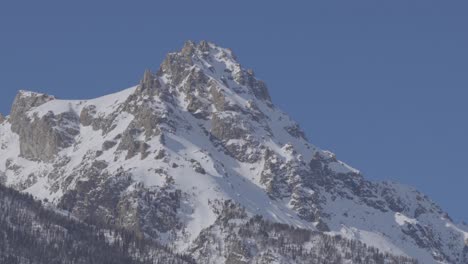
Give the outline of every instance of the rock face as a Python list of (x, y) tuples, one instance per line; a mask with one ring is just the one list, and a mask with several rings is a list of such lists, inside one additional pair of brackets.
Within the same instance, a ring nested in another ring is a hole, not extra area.
[(34, 121), (28, 123), (23, 125), (20, 131), (20, 149), (22, 157), (34, 160), (49, 161), (53, 159), (59, 150), (70, 146), (74, 143), (74, 137), (79, 134), (78, 118), (75, 113), (71, 112), (63, 113), (59, 115), (54, 115), (53, 113), (49, 112), (41, 118), (33, 117)]
[(21, 124), (28, 119), (27, 112), (33, 108), (37, 107), (45, 103), (55, 99), (54, 97), (43, 94), (36, 93), (22, 90), (18, 92), (17, 96), (15, 98), (11, 111), (10, 116), (12, 125), (11, 130), (17, 133), (20, 129)]
[(48, 112), (41, 116), (29, 114), (29, 110), (42, 105), (50, 101), (54, 100), (54, 97), (25, 91), (20, 91), (16, 97), (11, 112), (10, 118), (11, 126), (11, 130), (20, 136), (20, 152), (22, 157), (33, 160), (49, 161), (53, 159), (60, 149), (72, 146), (74, 137), (79, 133), (78, 118), (74, 112), (66, 112), (56, 115), (52, 112)]
[[(303, 249), (311, 241), (334, 242), (327, 252), (350, 251), (346, 245), (327, 236), (339, 235), (345, 239), (378, 247), (379, 253), (371, 254), (377, 264), (387, 258), (387, 263), (412, 263), (408, 258), (396, 259), (393, 255), (414, 257), (423, 263), (468, 263), (465, 244), (468, 234), (466, 226), (454, 224), (444, 211), (427, 197), (411, 188), (394, 183), (367, 181), (360, 172), (338, 160), (334, 154), (313, 146), (297, 123), (274, 106), (264, 82), (256, 78), (253, 71), (242, 68), (232, 51), (204, 41), (197, 44), (189, 40), (180, 51), (168, 54), (157, 73), (146, 71), (138, 85), (118, 93), (91, 100), (81, 101), (58, 100), (51, 96), (21, 91), (15, 100), (9, 118), (0, 123), (0, 180), (6, 184), (52, 202), (57, 206), (83, 220), (130, 230), (139, 235), (153, 238), (180, 252), (190, 252), (203, 263), (216, 263), (220, 259), (226, 263), (269, 263), (274, 260), (280, 263), (308, 263), (291, 261), (292, 251), (281, 252), (271, 247), (279, 242), (267, 233), (278, 234), (295, 241), (288, 246)], [(219, 204), (229, 201), (241, 210), (243, 215), (221, 221)], [(311, 235), (296, 241), (297, 228)], [(224, 243), (223, 250), (213, 254), (213, 243)], [(259, 245), (255, 249), (242, 242), (247, 239)], [(347, 261), (354, 258), (351, 253), (339, 256)], [(317, 252), (307, 251), (306, 256), (313, 258)], [(268, 227), (261, 230), (259, 223)]]

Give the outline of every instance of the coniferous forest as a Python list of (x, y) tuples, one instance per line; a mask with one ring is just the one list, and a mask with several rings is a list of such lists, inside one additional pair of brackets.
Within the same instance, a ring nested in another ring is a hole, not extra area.
[(167, 263), (180, 264), (192, 262), (189, 257), (175, 254), (168, 249), (154, 242), (140, 238), (128, 231), (94, 226), (76, 220), (62, 213), (45, 208), (41, 202), (34, 200), (31, 195), (21, 193), (10, 188), (0, 185), (0, 263), (18, 264), (125, 264)]

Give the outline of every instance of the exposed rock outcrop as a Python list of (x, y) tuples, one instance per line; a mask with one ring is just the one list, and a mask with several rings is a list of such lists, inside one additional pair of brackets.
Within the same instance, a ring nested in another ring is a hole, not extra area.
[(12, 131), (19, 134), (22, 126), (26, 123), (30, 121), (30, 119), (27, 114), (28, 111), (33, 108), (41, 105), (47, 102), (55, 99), (54, 97), (43, 94), (26, 91), (22, 91), (24, 90), (18, 92), (13, 103), (10, 114), (10, 121), (12, 125)]
[(56, 115), (52, 112), (48, 112), (42, 116), (30, 115), (28, 111), (33, 108), (40, 106), (56, 98), (43, 94), (39, 94), (30, 92), (20, 91), (15, 99), (10, 116), (11, 129), (20, 136), (20, 152), (23, 157), (33, 160), (49, 161), (53, 159), (60, 149), (68, 147), (74, 142), (74, 138), (79, 132), (79, 120), (77, 115), (72, 111), (63, 113)]

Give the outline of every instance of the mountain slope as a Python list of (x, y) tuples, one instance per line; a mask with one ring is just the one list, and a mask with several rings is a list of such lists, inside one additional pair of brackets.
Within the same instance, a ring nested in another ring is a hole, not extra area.
[[(111, 264), (149, 264), (170, 263), (174, 264), (205, 263), (237, 263), (243, 259), (260, 263), (308, 263), (318, 261), (323, 264), (346, 260), (356, 263), (364, 262), (369, 263), (403, 263), (414, 264), (416, 260), (380, 253), (376, 248), (369, 248), (362, 244), (344, 239), (292, 228), (290, 226), (270, 223), (263, 220), (259, 217), (249, 218), (243, 209), (230, 202), (218, 204), (219, 216), (214, 225), (202, 232), (195, 242), (189, 253), (197, 258), (197, 263), (189, 254), (183, 255), (175, 254), (151, 240), (140, 238), (123, 230), (106, 229), (111, 225), (95, 226), (78, 221), (64, 211), (58, 211), (45, 207), (41, 202), (34, 200), (32, 196), (0, 185), (0, 263), (17, 264), (40, 264), (44, 263), (77, 264), (107, 263)], [(215, 248), (212, 240), (226, 245), (224, 249)], [(259, 250), (257, 243), (267, 249)], [(264, 237), (266, 232), (271, 237)], [(220, 234), (217, 230), (224, 230)]]
[(45, 208), (40, 202), (36, 201), (29, 195), (17, 192), (0, 184), (0, 263), (17, 264), (46, 264), (57, 263), (64, 264), (68, 263), (99, 264), (109, 263), (116, 264), (175, 263), (185, 264), (191, 263), (187, 257), (179, 256), (156, 244), (136, 237), (131, 234), (118, 230), (104, 230), (78, 221), (63, 214), (65, 212), (58, 212)]
[(242, 68), (232, 51), (203, 41), (198, 44), (187, 42), (181, 51), (168, 54), (157, 73), (145, 72), (140, 84), (118, 93), (91, 100), (60, 100), (48, 95), (24, 91), (18, 93), (9, 116), (0, 123), (0, 161), (0, 176), (5, 184), (51, 202), (85, 221), (122, 227), (155, 238), (181, 253), (191, 249), (203, 230), (215, 224), (219, 216), (215, 209), (216, 201), (231, 200), (245, 209), (250, 216), (259, 215), (269, 221), (357, 240), (389, 253), (414, 257), (425, 263), (468, 263), (467, 229), (453, 223), (446, 213), (427, 197), (412, 188), (389, 182), (378, 183), (368, 181), (355, 169), (338, 160), (334, 154), (320, 149), (310, 143), (298, 125), (273, 104), (265, 84), (256, 78), (253, 71)]
[(252, 263), (263, 264), (280, 263), (284, 264), (315, 263), (325, 264), (338, 263), (358, 263), (375, 264), (379, 263), (410, 264), (418, 263), (416, 260), (402, 256), (396, 256), (379, 252), (377, 248), (367, 246), (355, 240), (349, 240), (339, 236), (331, 236), (305, 229), (295, 228), (285, 224), (275, 223), (265, 220), (260, 216), (249, 217), (245, 210), (229, 201), (219, 206), (220, 215), (212, 226), (202, 231), (189, 252), (201, 263)]

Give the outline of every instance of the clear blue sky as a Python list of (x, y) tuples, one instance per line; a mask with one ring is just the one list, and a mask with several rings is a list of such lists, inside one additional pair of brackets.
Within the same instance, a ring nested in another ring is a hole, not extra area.
[(467, 221), (468, 165), (468, 1), (397, 0), (387, 1), (241, 1), (140, 1), (1, 1), (0, 6), (0, 113), (8, 113), (17, 89), (26, 89), (44, 92), (63, 98), (88, 98), (106, 94), (136, 84), (146, 67), (156, 70), (167, 52), (179, 49), (185, 40), (208, 40), (233, 49), (243, 65), (254, 69), (258, 77), (266, 81), (275, 103), (299, 121), (313, 143), (336, 153), (339, 158), (359, 169), (369, 178), (394, 180), (414, 186), (430, 196), (455, 219)]

